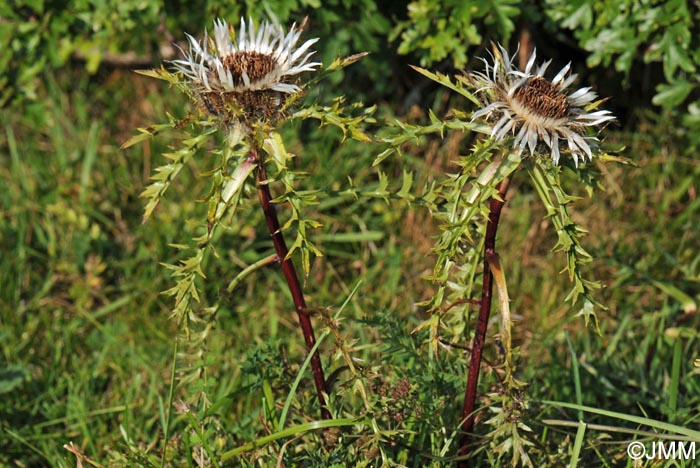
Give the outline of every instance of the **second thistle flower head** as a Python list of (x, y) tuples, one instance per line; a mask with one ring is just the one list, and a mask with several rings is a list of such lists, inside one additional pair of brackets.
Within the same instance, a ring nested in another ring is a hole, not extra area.
[(247, 25), (242, 17), (238, 38), (225, 20), (214, 20), (214, 40), (209, 40), (207, 33), (201, 45), (194, 37), (187, 35), (190, 45), (184, 59), (172, 61), (175, 69), (183, 75), (196, 96), (210, 113), (222, 119), (224, 123), (266, 119), (277, 117), (283, 95), (300, 92), (301, 88), (295, 81), (298, 74), (313, 70), (322, 64), (308, 61), (315, 52), (308, 50), (319, 38), (310, 39), (296, 47), (302, 31), (294, 25), (286, 34), (280, 25), (264, 21), (256, 30), (251, 18)]
[(569, 152), (577, 166), (580, 159), (592, 158), (592, 148), (596, 147), (597, 138), (587, 135), (586, 128), (598, 126), (615, 119), (608, 110), (587, 111), (594, 106), (597, 95), (588, 86), (569, 93), (568, 89), (578, 76), (574, 74), (567, 77), (570, 67), (569, 63), (550, 81), (543, 76), (551, 60), (534, 69), (536, 54), (534, 50), (523, 72), (515, 68), (506, 50), (500, 45), (493, 51), (493, 65), (485, 59), (486, 69), (484, 73), (477, 72), (470, 74), (479, 92), (485, 95), (483, 108), (473, 114), (473, 120), (483, 116), (495, 122), (490, 135), (497, 140), (503, 140), (511, 133), (514, 137), (514, 147), (519, 154), (527, 147), (533, 155), (539, 142), (546, 144), (550, 149), (553, 162), (558, 165), (560, 157), (560, 140), (566, 141)]

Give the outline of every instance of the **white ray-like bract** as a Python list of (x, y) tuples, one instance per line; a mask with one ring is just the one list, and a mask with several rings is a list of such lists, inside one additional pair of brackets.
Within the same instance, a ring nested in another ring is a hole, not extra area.
[(482, 97), (483, 108), (474, 113), (472, 120), (482, 117), (494, 123), (491, 132), (491, 137), (501, 141), (512, 135), (514, 147), (519, 154), (526, 148), (534, 155), (539, 142), (549, 147), (553, 162), (558, 165), (561, 155), (560, 144), (565, 142), (567, 150), (577, 166), (580, 159), (590, 159), (598, 141), (596, 137), (587, 135), (586, 129), (614, 120), (614, 116), (607, 110), (586, 111), (594, 104), (597, 94), (588, 87), (581, 88), (570, 93), (566, 91), (578, 77), (574, 74), (568, 76), (570, 64), (562, 68), (550, 82), (543, 76), (552, 60), (535, 67), (536, 54), (533, 50), (524, 71), (517, 70), (507, 52), (500, 44), (492, 53), (493, 64), (484, 58), (485, 71), (469, 74), (477, 87), (477, 94)]

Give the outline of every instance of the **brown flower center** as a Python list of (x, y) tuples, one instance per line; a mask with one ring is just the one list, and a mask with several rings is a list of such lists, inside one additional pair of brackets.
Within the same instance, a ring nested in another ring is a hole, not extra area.
[(532, 77), (514, 93), (514, 97), (520, 104), (536, 114), (543, 117), (557, 119), (565, 117), (569, 111), (569, 104), (566, 98), (566, 95), (561, 93), (556, 86), (552, 84), (542, 77)]
[(256, 82), (261, 80), (275, 69), (278, 65), (275, 59), (269, 55), (254, 51), (238, 51), (223, 57), (223, 64), (231, 73), (235, 86), (241, 86), (245, 84), (242, 78), (243, 73), (247, 74), (251, 82)]

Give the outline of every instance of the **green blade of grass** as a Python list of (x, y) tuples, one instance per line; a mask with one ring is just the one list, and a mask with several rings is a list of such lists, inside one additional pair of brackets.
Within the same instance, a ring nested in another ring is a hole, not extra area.
[(226, 461), (242, 453), (265, 445), (273, 441), (301, 434), (314, 430), (335, 427), (339, 427), (359, 425), (368, 425), (371, 421), (367, 418), (339, 418), (337, 419), (315, 421), (290, 427), (284, 430), (260, 438), (255, 441), (226, 452), (220, 458), (221, 461)]
[(169, 431), (171, 418), (173, 407), (174, 394), (176, 377), (177, 353), (178, 353), (179, 338), (176, 336), (173, 349), (171, 369), (167, 400), (167, 411), (166, 415), (161, 412), (160, 416), (163, 427), (163, 447), (160, 464), (161, 468), (164, 468), (165, 464), (166, 451), (168, 440), (170, 435)]
[(677, 410), (680, 379), (680, 375), (681, 363), (683, 358), (682, 351), (682, 339), (675, 339), (673, 350), (673, 354), (671, 370), (671, 378), (669, 383), (668, 396), (668, 405), (669, 419), (671, 422), (675, 422), (677, 418)]
[(98, 122), (93, 122), (89, 130), (84, 152), (84, 158), (80, 173), (79, 200), (81, 205), (85, 204), (89, 188), (92, 175), (93, 167), (97, 155), (98, 139), (101, 126)]
[(576, 435), (573, 448), (572, 457), (568, 468), (575, 468), (577, 467), (586, 431), (587, 425), (583, 421), (579, 421)]
[[(663, 434), (656, 432), (642, 430), (602, 424), (598, 424), (586, 423), (586, 427), (588, 431), (596, 431), (612, 433), (627, 434), (633, 435), (637, 437), (650, 438), (677, 441), (696, 441), (696, 438), (674, 434)], [(540, 421), (547, 426), (569, 427), (578, 428), (580, 422), (566, 420), (544, 419)]]
[(583, 405), (547, 400), (543, 400), (541, 403), (552, 406), (566, 408), (609, 417), (626, 421), (658, 429), (664, 431), (686, 436), (696, 440), (700, 442), (700, 431), (689, 429), (688, 428), (647, 418), (606, 410)]
[[(279, 418), (277, 429), (278, 431), (282, 431), (290, 407), (297, 388), (306, 369), (310, 363), (311, 358), (314, 354), (323, 340), (330, 334), (326, 330), (319, 338), (312, 349), (311, 349), (303, 363), (292, 385)], [(351, 299), (355, 294), (361, 284), (360, 280), (350, 293), (339, 309), (334, 317), (336, 320), (343, 311)]]
[[(572, 372), (574, 380), (575, 392), (576, 397), (576, 401), (579, 405), (583, 404), (581, 382), (578, 361), (578, 359), (569, 335), (568, 331), (565, 332), (565, 336), (571, 357), (572, 367)], [(583, 412), (579, 410), (578, 415), (579, 421), (583, 421)]]

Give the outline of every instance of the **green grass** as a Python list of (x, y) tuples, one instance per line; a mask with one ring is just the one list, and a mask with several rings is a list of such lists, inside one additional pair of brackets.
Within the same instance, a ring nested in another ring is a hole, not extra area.
[[(434, 265), (429, 253), (437, 229), (421, 206), (329, 195), (307, 213), (324, 224), (312, 235), (326, 256), (315, 259), (305, 286), (318, 332), (331, 331), (320, 346), (325, 366), (334, 377), (331, 395), (336, 431), (320, 431), (309, 375), (301, 371), (305, 354), (285, 282), (274, 266), (256, 270), (229, 294), (225, 288), (238, 272), (273, 251), (252, 191), (230, 228), (216, 235), (216, 252), (205, 264), (205, 304), (220, 303), (217, 325), (207, 341), (208, 379), (204, 388), (213, 403), (207, 414), (185, 407), (170, 413), (172, 403), (187, 400), (195, 386), (178, 385), (170, 398), (177, 327), (169, 318), (171, 299), (158, 294), (174, 284), (162, 263), (176, 263), (179, 253), (170, 244), (188, 242), (199, 226), (186, 220), (206, 218), (206, 205), (191, 202), (191, 194), (204, 195), (208, 187), (197, 175), (212, 165), (204, 154), (191, 162), (146, 225), (141, 223), (144, 202), (138, 197), (170, 141), (165, 137), (125, 151), (118, 148), (137, 128), (162, 119), (165, 110), (182, 116), (181, 100), (158, 83), (118, 71), (98, 79), (83, 78), (66, 70), (46, 80), (42, 98), (21, 114), (7, 115), (0, 137), (1, 216), (0, 221), (0, 466), (75, 466), (75, 457), (62, 446), (70, 442), (102, 466), (162, 466), (196, 466), (190, 448), (198, 440), (221, 466), (274, 466), (279, 457), (291, 466), (392, 466), (389, 460), (409, 466), (452, 466), (467, 363), (460, 350), (444, 350), (436, 361), (423, 344), (424, 333), (410, 333), (426, 316), (417, 304), (435, 292), (425, 277)], [(497, 242), (515, 314), (514, 342), (520, 349), (517, 378), (528, 383), (520, 397), (519, 420), (532, 431), (520, 431), (532, 444), (529, 454), (538, 466), (625, 466), (625, 442), (655, 434), (699, 437), (700, 371), (691, 364), (698, 356), (700, 273), (700, 164), (685, 139), (673, 133), (673, 117), (638, 117), (636, 127), (610, 130), (607, 139), (624, 144), (636, 167), (613, 165), (602, 167), (602, 191), (574, 203), (572, 214), (589, 232), (584, 244), (596, 259), (589, 272), (607, 286), (598, 296), (610, 309), (599, 314), (601, 334), (587, 328), (564, 299), (569, 288), (562, 257), (550, 251), (556, 241), (532, 186), (516, 174)], [(375, 148), (351, 142), (338, 147), (339, 132), (306, 128), (285, 130), (299, 170), (307, 171), (306, 187), (336, 192), (346, 188), (349, 175), (358, 187), (376, 185)], [(461, 135), (448, 135), (445, 142), (433, 139), (381, 167), (395, 180), (409, 167), (421, 183), (455, 170), (452, 160), (467, 149)], [(483, 368), (480, 406), (499, 407), (498, 381), (490, 365)], [(353, 380), (340, 353), (344, 348), (359, 360), (359, 377)], [(484, 465), (511, 466), (485, 446), (478, 456)], [(495, 366), (501, 361), (491, 326), (485, 357)], [(492, 430), (485, 421), (493, 415), (485, 411), (478, 427), (480, 437)], [(575, 177), (565, 176), (566, 189), (577, 192)], [(340, 314), (332, 331), (322, 317)], [(323, 443), (324, 437), (341, 437), (335, 447)]]

